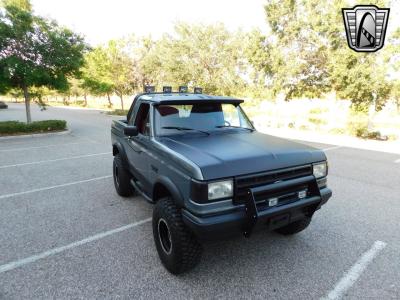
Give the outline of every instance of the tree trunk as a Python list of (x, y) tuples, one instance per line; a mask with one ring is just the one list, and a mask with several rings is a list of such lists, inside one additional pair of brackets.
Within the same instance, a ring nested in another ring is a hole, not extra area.
[(110, 109), (112, 107), (112, 103), (110, 97), (110, 95), (111, 94), (107, 93), (107, 97)]
[(29, 93), (28, 88), (25, 84), (22, 88), (23, 90), (25, 101), (26, 112), (26, 116), (27, 122), (28, 124), (32, 122), (31, 118), (30, 103), (30, 97)]
[(84, 105), (86, 108), (87, 104), (87, 96), (85, 92), (84, 97)]
[(122, 93), (121, 92), (119, 96), (121, 100), (121, 106), (122, 112), (124, 110), (123, 97)]

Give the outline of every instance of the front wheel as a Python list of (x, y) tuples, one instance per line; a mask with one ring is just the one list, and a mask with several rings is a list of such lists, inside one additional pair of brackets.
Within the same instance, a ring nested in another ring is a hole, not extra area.
[(296, 221), (285, 226), (277, 229), (275, 231), (281, 234), (286, 235), (292, 235), (300, 232), (306, 229), (309, 225), (311, 221), (311, 217), (306, 217), (306, 218)]
[(131, 184), (131, 182), (130, 184), (131, 176), (124, 168), (122, 164), (122, 160), (120, 154), (116, 154), (114, 157), (113, 166), (113, 175), (115, 188), (118, 194), (123, 197), (127, 197), (133, 195), (134, 191), (134, 189)]
[(157, 251), (162, 263), (168, 271), (174, 274), (179, 274), (194, 268), (200, 261), (202, 251), (202, 247), (191, 232), (187, 229), (182, 220), (182, 217), (180, 212), (170, 197), (166, 197), (159, 200), (156, 204), (153, 213), (153, 220), (152, 222), (154, 239)]

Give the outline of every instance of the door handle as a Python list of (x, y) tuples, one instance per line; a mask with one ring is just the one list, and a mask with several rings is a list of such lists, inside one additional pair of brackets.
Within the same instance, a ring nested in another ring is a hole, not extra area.
[(142, 153), (143, 152), (139, 146), (138, 146), (129, 138), (128, 140), (131, 147), (134, 151), (138, 153)]

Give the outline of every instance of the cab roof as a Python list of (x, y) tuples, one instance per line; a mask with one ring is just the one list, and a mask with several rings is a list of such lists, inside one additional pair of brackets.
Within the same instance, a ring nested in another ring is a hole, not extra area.
[(221, 103), (226, 103), (239, 104), (243, 102), (243, 100), (231, 97), (221, 96), (213, 96), (205, 94), (183, 93), (146, 93), (141, 95), (137, 98), (141, 100), (146, 100), (151, 102), (155, 102), (157, 104), (169, 104), (176, 103), (181, 101), (186, 103), (190, 102), (197, 103), (202, 102), (215, 101)]

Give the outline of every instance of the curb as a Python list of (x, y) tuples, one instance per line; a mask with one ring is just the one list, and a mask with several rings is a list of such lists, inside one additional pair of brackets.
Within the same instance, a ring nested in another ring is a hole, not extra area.
[(386, 141), (368, 140), (360, 139), (355, 137), (347, 136), (339, 136), (327, 135), (323, 136), (323, 134), (313, 136), (307, 135), (307, 133), (296, 131), (289, 132), (289, 131), (260, 128), (259, 131), (263, 133), (279, 137), (293, 140), (317, 143), (350, 148), (381, 152), (395, 154), (400, 154), (400, 140), (394, 141)]
[(34, 134), (18, 135), (10, 136), (6, 136), (0, 137), (0, 141), (7, 140), (11, 140), (24, 138), (37, 137), (51, 136), (66, 135), (71, 133), (72, 132), (70, 129), (66, 129), (68, 130), (57, 132), (40, 133)]

